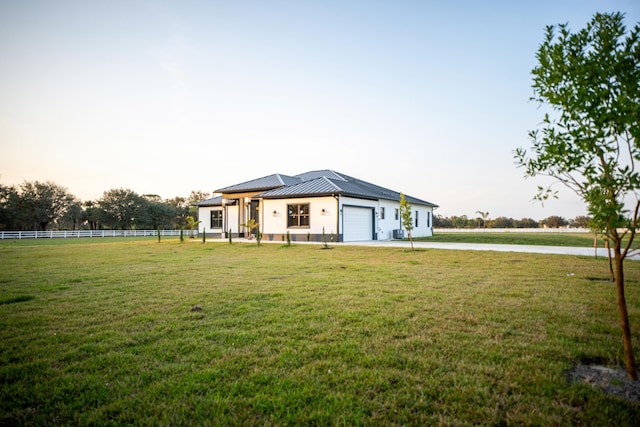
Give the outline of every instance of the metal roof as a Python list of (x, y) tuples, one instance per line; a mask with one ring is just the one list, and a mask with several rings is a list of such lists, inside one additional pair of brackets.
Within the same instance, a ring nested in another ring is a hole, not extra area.
[[(304, 182), (290, 186), (278, 188), (261, 193), (256, 197), (269, 198), (282, 198), (339, 194), (345, 196), (349, 196), (376, 200), (380, 199), (400, 201), (400, 193), (347, 175), (329, 170), (321, 170), (295, 175), (299, 178), (306, 180)], [(408, 195), (404, 195), (409, 203), (437, 207), (438, 205)]]
[(238, 184), (216, 190), (217, 193), (231, 193), (267, 190), (280, 187), (293, 185), (302, 182), (300, 178), (279, 174), (274, 174), (248, 181)]
[[(282, 198), (309, 197), (331, 195), (340, 195), (375, 200), (388, 200), (399, 201), (401, 193), (331, 170), (319, 170), (302, 173), (295, 176), (291, 176), (280, 174), (274, 174), (216, 190), (217, 193), (225, 193), (229, 194), (256, 191), (260, 193), (255, 197), (268, 198)], [(222, 197), (220, 196), (194, 203), (197, 206), (217, 206), (222, 204)], [(438, 205), (405, 194), (406, 200), (412, 204), (426, 205), (432, 207), (438, 207)]]
[(332, 170), (318, 170), (316, 171), (312, 171), (299, 174), (295, 176), (302, 179), (306, 181), (323, 177), (328, 177), (326, 178), (341, 180), (345, 180), (341, 175)]
[(316, 196), (323, 195), (338, 194), (342, 192), (342, 189), (325, 176), (317, 178), (294, 185), (275, 189), (260, 194), (256, 197), (271, 198), (280, 198), (306, 196)]
[(219, 196), (207, 199), (193, 203), (194, 206), (198, 206), (202, 207), (209, 206), (221, 206), (222, 204), (222, 196)]

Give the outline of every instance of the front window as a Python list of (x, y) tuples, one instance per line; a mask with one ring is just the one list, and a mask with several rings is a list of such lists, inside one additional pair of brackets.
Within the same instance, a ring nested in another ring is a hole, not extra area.
[(309, 204), (292, 204), (288, 205), (287, 204), (288, 216), (287, 228), (304, 227), (309, 227), (310, 224), (309, 211), (310, 213)]
[(380, 219), (383, 220), (385, 219), (385, 207), (381, 207), (380, 210)]
[(419, 222), (419, 218), (418, 213), (420, 212), (416, 210), (415, 213), (415, 226), (417, 229)]
[(220, 210), (213, 210), (215, 211), (211, 211), (211, 215), (210, 226), (211, 229), (222, 228), (222, 211)]
[(399, 209), (395, 209), (394, 214), (394, 216), (395, 220), (399, 220)]

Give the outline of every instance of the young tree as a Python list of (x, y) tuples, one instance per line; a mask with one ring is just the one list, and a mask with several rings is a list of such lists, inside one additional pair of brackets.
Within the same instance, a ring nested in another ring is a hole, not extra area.
[(413, 223), (411, 211), (411, 204), (406, 199), (405, 195), (402, 193), (400, 193), (400, 205), (399, 205), (402, 224), (404, 229), (407, 231), (408, 237), (410, 241), (412, 250), (414, 249), (411, 232), (413, 228)]
[[(632, 343), (625, 293), (624, 261), (629, 252), (639, 227), (640, 193), (640, 171), (635, 167), (640, 158), (640, 26), (636, 24), (632, 30), (626, 31), (623, 13), (598, 14), (581, 30), (573, 34), (566, 24), (547, 27), (544, 39), (537, 52), (538, 65), (532, 70), (534, 95), (532, 100), (551, 107), (551, 114), (546, 114), (541, 129), (530, 132), (532, 146), (530, 151), (520, 148), (515, 151), (516, 162), (525, 169), (525, 176), (547, 175), (566, 186), (581, 197), (586, 203), (594, 230), (602, 233), (611, 242), (615, 264), (615, 279), (627, 374), (630, 379), (637, 380), (638, 374)], [(552, 194), (551, 189), (539, 187), (537, 199), (543, 200)], [(634, 200), (633, 206), (625, 205), (626, 200)]]

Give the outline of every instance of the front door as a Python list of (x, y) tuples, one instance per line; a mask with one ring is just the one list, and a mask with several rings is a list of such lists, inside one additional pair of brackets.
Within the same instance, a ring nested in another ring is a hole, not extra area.
[(259, 200), (251, 200), (250, 205), (249, 220), (253, 219), (257, 223), (259, 223)]

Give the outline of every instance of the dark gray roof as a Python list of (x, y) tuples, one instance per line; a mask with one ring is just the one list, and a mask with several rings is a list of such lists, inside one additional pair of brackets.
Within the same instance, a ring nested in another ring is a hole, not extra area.
[(194, 206), (198, 206), (202, 207), (209, 206), (221, 206), (222, 204), (222, 196), (219, 196), (207, 199), (193, 203)]
[(296, 175), (295, 177), (301, 178), (303, 180), (307, 181), (318, 178), (325, 177), (332, 179), (345, 180), (342, 176), (334, 171), (330, 170), (320, 170), (316, 171), (311, 171)]
[(302, 182), (300, 178), (279, 174), (274, 174), (272, 175), (266, 176), (227, 187), (216, 190), (215, 192), (224, 193), (231, 193), (266, 190), (293, 185)]
[[(330, 195), (335, 194), (375, 200), (382, 199), (398, 201), (400, 198), (400, 193), (347, 175), (329, 170), (324, 170), (304, 173), (295, 177), (306, 180), (300, 183), (284, 187), (274, 189), (261, 193), (256, 197), (269, 198), (281, 198)], [(404, 195), (409, 203), (437, 207), (438, 205), (408, 195)]]
[(258, 197), (269, 198), (279, 198), (296, 197), (304, 195), (307, 196), (311, 195), (315, 196), (337, 194), (342, 193), (342, 189), (326, 177), (318, 177), (320, 178), (313, 179), (294, 185), (275, 189), (259, 194)]

